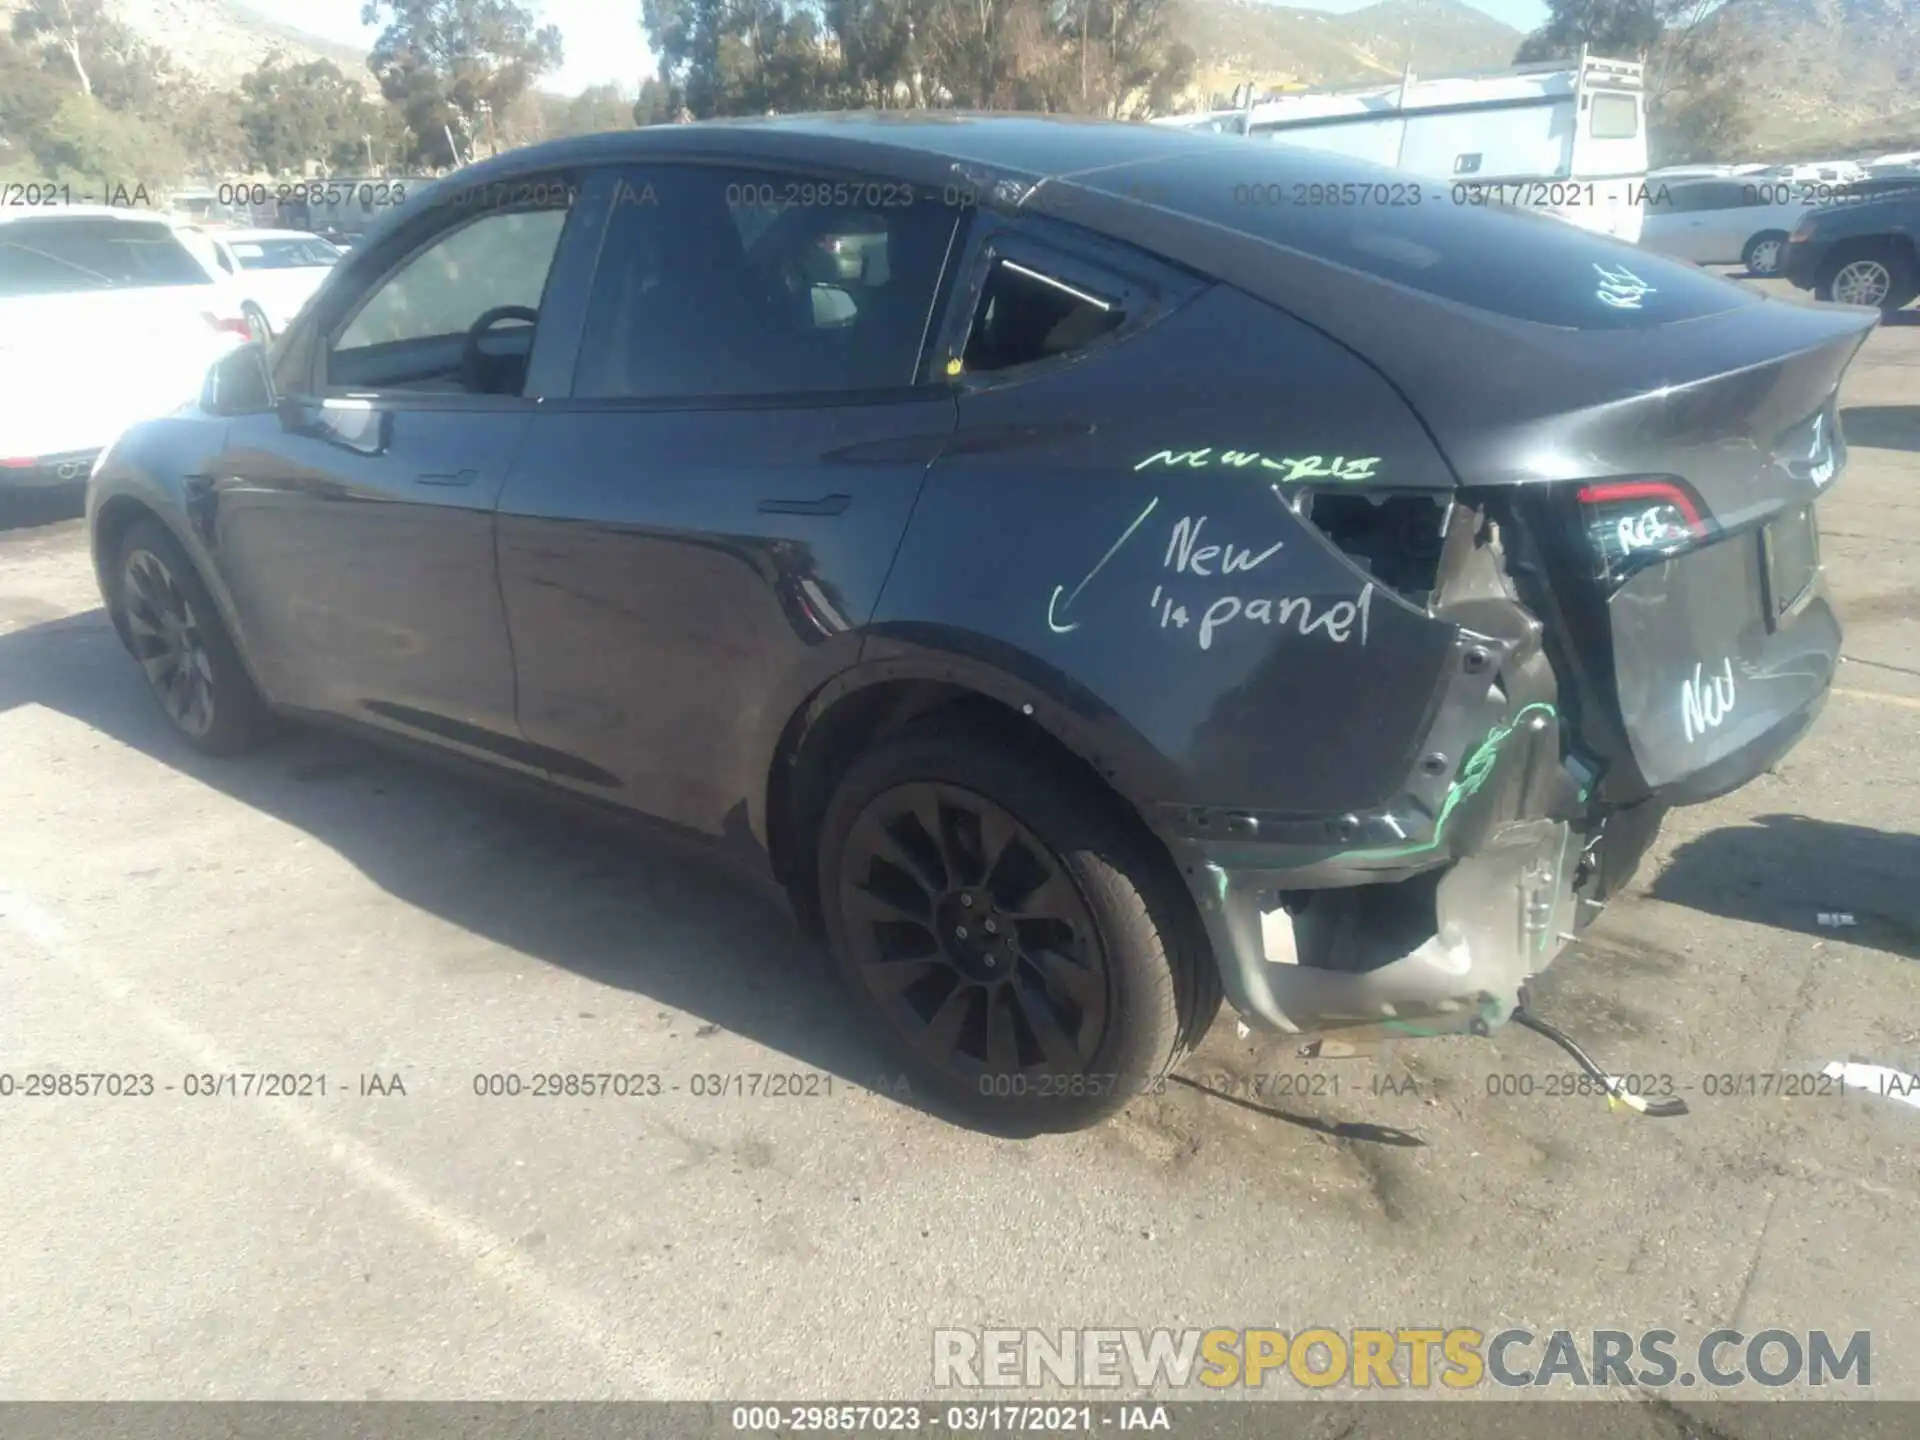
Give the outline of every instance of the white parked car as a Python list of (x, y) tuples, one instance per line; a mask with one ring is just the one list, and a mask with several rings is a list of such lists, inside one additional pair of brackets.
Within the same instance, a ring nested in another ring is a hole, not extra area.
[(250, 338), (238, 297), (225, 280), (209, 269), (163, 215), (125, 208), (73, 207), (0, 210), (0, 489), (85, 483), (94, 458), (134, 421), (170, 411), (197, 395), (210, 363)]
[(1877, 157), (1867, 162), (1865, 168), (1869, 177), (1903, 176), (1920, 172), (1920, 151), (1914, 152), (1897, 152)]
[(1779, 274), (1789, 234), (1824, 192), (1814, 183), (1725, 176), (1651, 182), (1639, 242), (1644, 249), (1701, 264), (1743, 264), (1751, 275), (1768, 276)]
[(1862, 178), (1867, 172), (1859, 162), (1848, 160), (1806, 161), (1781, 167), (1775, 172), (1783, 178), (1801, 183), (1822, 182), (1846, 183)]
[(285, 329), (345, 252), (339, 247), (310, 232), (278, 229), (232, 229), (201, 232), (213, 251), (214, 263), (234, 280), (242, 298), (243, 312), (254, 329), (255, 338), (266, 340)]

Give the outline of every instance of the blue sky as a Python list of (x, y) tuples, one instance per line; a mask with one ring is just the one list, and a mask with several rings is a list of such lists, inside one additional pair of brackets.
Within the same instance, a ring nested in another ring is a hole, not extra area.
[[(639, 24), (639, 0), (523, 0), (545, 20), (557, 24), (564, 35), (566, 58), (563, 70), (543, 82), (543, 87), (569, 94), (591, 84), (613, 81), (630, 90), (654, 67), (651, 54)], [(343, 43), (368, 46), (378, 31), (359, 25), (360, 0), (241, 0), (242, 5), (312, 34)], [(1470, 0), (1479, 8), (1522, 31), (1535, 27), (1546, 15), (1544, 0)], [(1341, 12), (1359, 8), (1370, 0), (1292, 0), (1301, 7)]]

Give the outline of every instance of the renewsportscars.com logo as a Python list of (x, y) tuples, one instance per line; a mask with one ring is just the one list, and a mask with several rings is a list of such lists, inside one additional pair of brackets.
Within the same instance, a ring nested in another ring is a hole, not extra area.
[(1533, 1331), (1515, 1328), (1490, 1333), (1470, 1327), (1312, 1328), (1291, 1332), (1274, 1329), (943, 1329), (933, 1332), (933, 1383), (939, 1389), (1129, 1388), (1144, 1391), (1201, 1387), (1216, 1391), (1292, 1384), (1309, 1388), (1470, 1390), (1490, 1384), (1503, 1388), (1707, 1387), (1871, 1386), (1871, 1332), (1853, 1331), (1839, 1344), (1824, 1330), (1714, 1330), (1688, 1346), (1671, 1330)]

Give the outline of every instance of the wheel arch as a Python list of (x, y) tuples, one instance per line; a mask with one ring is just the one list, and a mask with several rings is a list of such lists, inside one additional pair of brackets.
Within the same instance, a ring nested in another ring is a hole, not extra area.
[(1776, 240), (1783, 245), (1790, 239), (1790, 231), (1775, 225), (1764, 227), (1750, 234), (1741, 247), (1740, 258), (1743, 264), (1751, 263), (1749, 258), (1762, 243), (1771, 240)]
[(1889, 255), (1902, 260), (1920, 272), (1920, 248), (1913, 237), (1904, 233), (1887, 231), (1860, 234), (1837, 239), (1829, 248), (1822, 267), (1836, 272), (1852, 259), (1881, 255)]
[(127, 535), (143, 520), (152, 520), (178, 536), (158, 509), (139, 496), (118, 492), (100, 503), (93, 516), (90, 539), (91, 556), (99, 589), (115, 629), (124, 644), (131, 643), (118, 599), (118, 578), (114, 573), (114, 562)]
[(936, 714), (1000, 741), (1041, 751), (1100, 793), (1166, 867), (1170, 881), (1181, 877), (1168, 846), (1144, 818), (1149, 797), (1166, 792), (1155, 779), (1171, 771), (1138, 734), (1112, 714), (1086, 711), (1087, 696), (1071, 702), (1058, 689), (1009, 676), (993, 667), (956, 657), (873, 660), (843, 672), (814, 692), (790, 717), (771, 756), (765, 791), (767, 843), (773, 871), (793, 895), (803, 926), (816, 935), (821, 926), (811, 885), (797, 883), (812, 872), (813, 839), (839, 777), (858, 756), (906, 726)]
[(90, 503), (89, 545), (98, 587), (113, 625), (124, 646), (131, 644), (118, 603), (118, 579), (113, 564), (129, 532), (145, 520), (159, 525), (183, 550), (209, 595), (246, 672), (263, 697), (268, 693), (248, 642), (248, 636), (224, 580), (199, 534), (163, 488), (120, 484)]

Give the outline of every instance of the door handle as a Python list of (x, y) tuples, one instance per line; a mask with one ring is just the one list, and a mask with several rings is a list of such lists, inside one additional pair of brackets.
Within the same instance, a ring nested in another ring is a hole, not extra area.
[(757, 511), (764, 513), (801, 515), (837, 515), (846, 510), (851, 502), (851, 497), (837, 493), (811, 500), (776, 498), (763, 499), (758, 502)]
[(463, 486), (473, 483), (478, 477), (478, 471), (470, 469), (449, 473), (423, 473), (416, 476), (416, 483), (423, 485), (445, 487)]

